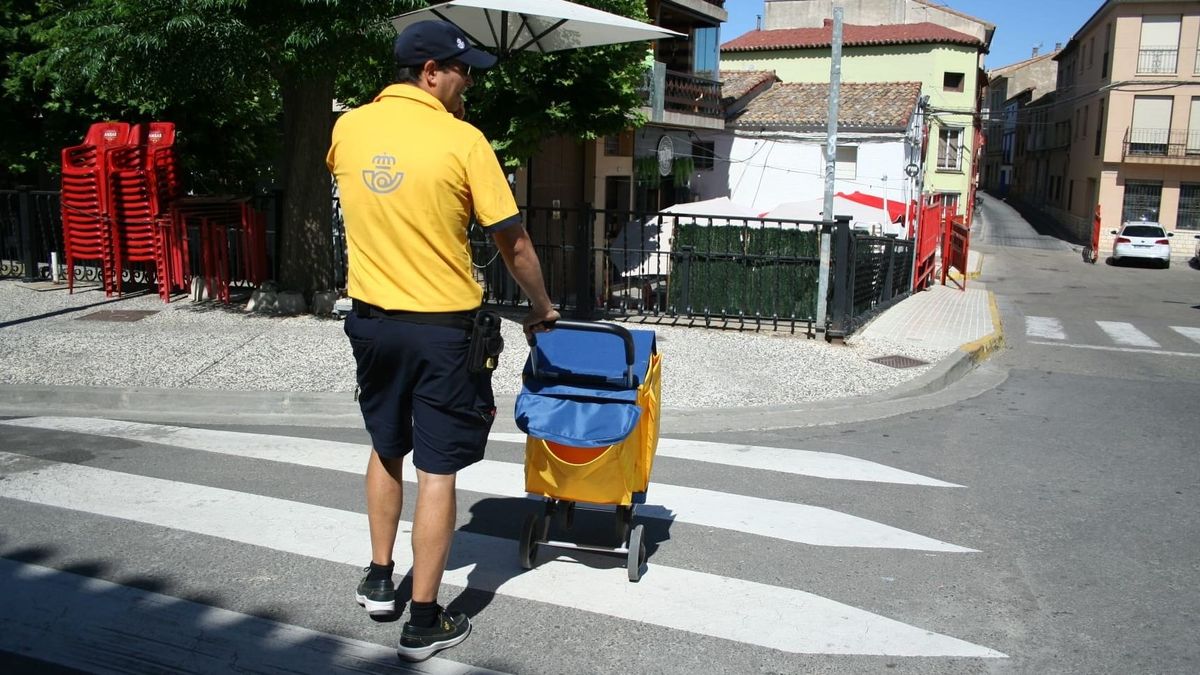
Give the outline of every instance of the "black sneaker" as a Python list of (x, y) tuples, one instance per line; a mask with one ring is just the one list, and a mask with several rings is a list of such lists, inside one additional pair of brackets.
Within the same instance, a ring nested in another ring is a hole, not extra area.
[(370, 616), (383, 616), (395, 614), (395, 586), (390, 576), (383, 580), (368, 580), (366, 574), (371, 569), (367, 566), (364, 570), (364, 576), (357, 587), (355, 597), (357, 603), (366, 608)]
[(442, 609), (435, 625), (431, 627), (417, 627), (408, 622), (403, 625), (400, 643), (397, 650), (400, 658), (411, 662), (422, 661), (432, 656), (438, 651), (458, 645), (466, 639), (471, 631), (471, 624), (468, 617), (462, 613), (450, 613)]

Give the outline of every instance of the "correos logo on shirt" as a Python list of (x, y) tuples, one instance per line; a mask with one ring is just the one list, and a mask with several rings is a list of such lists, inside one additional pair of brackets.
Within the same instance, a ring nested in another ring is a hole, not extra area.
[(391, 193), (399, 186), (404, 176), (404, 172), (397, 172), (393, 170), (396, 161), (395, 157), (385, 153), (377, 155), (373, 158), (374, 169), (363, 169), (362, 174), (364, 182), (371, 191), (382, 194)]

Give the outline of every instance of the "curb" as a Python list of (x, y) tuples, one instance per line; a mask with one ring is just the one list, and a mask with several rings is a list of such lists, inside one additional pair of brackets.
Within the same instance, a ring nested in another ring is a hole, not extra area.
[(988, 291), (989, 305), (993, 328), (993, 332), (985, 337), (965, 344), (960, 347), (960, 351), (965, 353), (974, 365), (985, 360), (1004, 346), (1004, 338), (1003, 325), (994, 292)]
[[(244, 426), (296, 426), (361, 428), (362, 420), (357, 402), (347, 393), (212, 390), (31, 385), (0, 385), (0, 416), (66, 415), (79, 416), (105, 416), (142, 421)], [(1007, 377), (1001, 370), (989, 369), (985, 377), (957, 392), (946, 391), (1004, 346), (1003, 328), (994, 293), (988, 291), (993, 333), (964, 345), (919, 377), (885, 391), (859, 397), (755, 408), (663, 408), (661, 433), (682, 435), (819, 426), (885, 418), (915, 410), (940, 406), (996, 386)], [(508, 432), (519, 431), (510, 415), (497, 417), (493, 430)], [(495, 398), (499, 410), (513, 410), (515, 395), (500, 395)]]

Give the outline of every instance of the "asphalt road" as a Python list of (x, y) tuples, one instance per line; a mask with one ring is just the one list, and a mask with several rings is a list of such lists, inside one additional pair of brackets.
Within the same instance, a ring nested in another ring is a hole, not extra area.
[[(521, 495), (522, 446), (516, 437), (495, 437), (486, 464), (460, 476), (459, 531), (443, 597), (476, 617), (472, 638), (420, 672), (606, 673), (809, 672), (1191, 673), (1200, 670), (1200, 550), (1200, 466), (1196, 404), (1200, 386), (1200, 271), (1177, 265), (1168, 270), (1085, 265), (1069, 246), (1037, 235), (1002, 203), (988, 199), (974, 237), (986, 256), (982, 282), (997, 294), (1009, 347), (965, 381), (999, 382), (954, 402), (868, 422), (779, 430), (671, 437), (661, 444), (647, 505), (637, 520), (645, 526), (650, 559), (640, 582), (628, 582), (622, 560), (594, 555), (540, 556), (536, 570), (523, 572), (515, 562), (518, 524), (537, 504)], [(404, 672), (391, 654), (400, 623), (370, 621), (350, 598), (366, 554), (360, 471), (367, 441), (363, 432), (324, 428), (136, 425), (81, 419), (0, 420), (0, 670), (38, 672), (47, 663), (94, 672), (229, 672)], [(611, 527), (607, 514), (583, 513), (569, 536), (604, 542)]]

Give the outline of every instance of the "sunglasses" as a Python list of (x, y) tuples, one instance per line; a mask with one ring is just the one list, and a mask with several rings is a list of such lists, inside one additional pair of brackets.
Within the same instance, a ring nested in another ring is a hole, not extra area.
[(472, 68), (471, 66), (458, 61), (443, 62), (442, 67), (450, 70), (454, 70), (464, 77), (472, 77)]

